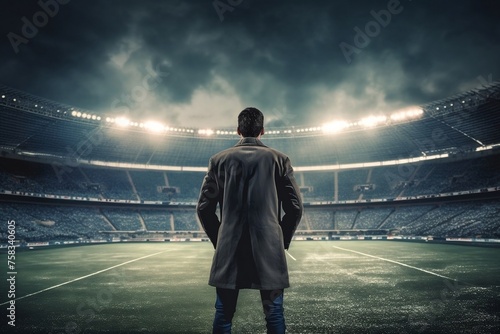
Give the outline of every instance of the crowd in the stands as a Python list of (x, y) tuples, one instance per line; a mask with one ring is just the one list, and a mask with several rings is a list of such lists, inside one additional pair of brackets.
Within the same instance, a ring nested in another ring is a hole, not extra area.
[[(460, 161), (432, 162), (422, 164), (343, 170), (336, 172), (314, 172), (296, 173), (298, 184), (308, 191), (303, 193), (304, 202), (333, 201), (336, 195), (338, 201), (388, 199), (464, 191), (500, 186), (500, 174), (498, 170), (500, 155)], [(203, 174), (198, 172), (134, 171), (118, 169), (72, 167), (63, 172), (53, 165), (18, 161), (12, 167), (12, 161), (0, 160), (0, 193), (16, 192), (73, 196), (89, 198), (152, 201), (173, 201), (196, 202)], [(399, 229), (404, 235), (427, 235), (449, 237), (500, 237), (500, 202), (496, 200), (483, 201), (453, 202), (432, 204), (410, 205), (400, 201), (392, 206), (348, 208), (337, 207), (326, 209), (306, 209), (299, 230)], [(4, 200), (0, 205), (2, 216), (16, 221), (16, 238), (27, 241), (91, 239), (104, 238), (111, 231), (201, 231), (193, 209), (173, 210), (153, 208), (112, 208), (101, 206), (87, 207), (72, 205), (18, 204)], [(0, 231), (0, 243), (7, 241), (7, 231), (4, 223)]]

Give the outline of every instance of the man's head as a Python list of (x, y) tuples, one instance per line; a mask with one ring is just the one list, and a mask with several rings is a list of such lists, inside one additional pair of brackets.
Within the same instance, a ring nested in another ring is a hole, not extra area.
[(261, 111), (256, 108), (249, 107), (240, 112), (238, 116), (238, 134), (244, 137), (258, 137), (264, 134), (264, 117)]

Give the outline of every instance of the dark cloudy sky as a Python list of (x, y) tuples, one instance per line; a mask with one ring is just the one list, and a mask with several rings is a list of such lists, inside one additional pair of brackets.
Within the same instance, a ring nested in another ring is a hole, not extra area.
[[(2, 1), (1, 13), (0, 83), (60, 102), (95, 111), (103, 115), (124, 115), (137, 120), (154, 119), (171, 125), (202, 127), (233, 127), (238, 112), (245, 106), (255, 106), (264, 111), (268, 126), (301, 125), (317, 125), (336, 119), (351, 119), (372, 113), (387, 113), (403, 107), (429, 102), (481, 85), (484, 80), (500, 81), (500, 2), (491, 0), (450, 1), (412, 0), (315, 1), (201, 0), (185, 1), (155, 0), (61, 0), (56, 9), (56, 0)], [(357, 31), (369, 34), (361, 37)], [(379, 23), (372, 13), (379, 16)]]

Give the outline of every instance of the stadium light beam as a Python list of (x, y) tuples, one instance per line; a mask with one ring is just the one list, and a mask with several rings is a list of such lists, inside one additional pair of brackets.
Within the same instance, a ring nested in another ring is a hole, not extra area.
[(336, 121), (332, 122), (323, 124), (321, 128), (324, 134), (332, 134), (340, 132), (346, 128), (350, 126), (349, 125), (347, 122), (343, 121)]
[(210, 136), (214, 134), (214, 131), (211, 129), (200, 129), (198, 132), (198, 134), (208, 136)]
[(154, 121), (148, 121), (144, 123), (144, 128), (153, 133), (160, 133), (164, 131), (165, 131), (166, 127), (162, 124), (158, 122)]
[(130, 124), (130, 120), (126, 118), (122, 117), (120, 117), (115, 119), (115, 124), (116, 124), (121, 127), (128, 127)]
[(386, 116), (370, 116), (360, 120), (359, 125), (369, 128), (374, 127), (380, 124), (382, 124), (386, 122), (387, 118)]
[(402, 121), (419, 118), (423, 115), (423, 111), (422, 108), (418, 107), (411, 107), (399, 111), (392, 114), (391, 115), (390, 117), (392, 121)]

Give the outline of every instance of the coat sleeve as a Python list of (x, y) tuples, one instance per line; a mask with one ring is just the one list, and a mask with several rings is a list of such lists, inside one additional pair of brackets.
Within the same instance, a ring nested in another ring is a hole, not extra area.
[(217, 244), (217, 238), (220, 225), (220, 222), (216, 214), (217, 204), (220, 198), (220, 192), (216, 176), (213, 169), (212, 159), (210, 160), (207, 174), (205, 176), (202, 185), (196, 209), (197, 215), (204, 230), (215, 248)]
[(284, 248), (288, 249), (296, 229), (301, 219), (303, 210), (303, 206), (299, 188), (295, 180), (292, 167), (289, 159), (287, 157), (284, 165), (285, 169), (284, 173), (279, 183), (279, 187), (278, 191), (279, 197), (284, 213), (283, 217), (281, 218), (280, 225), (283, 233), (284, 243)]

